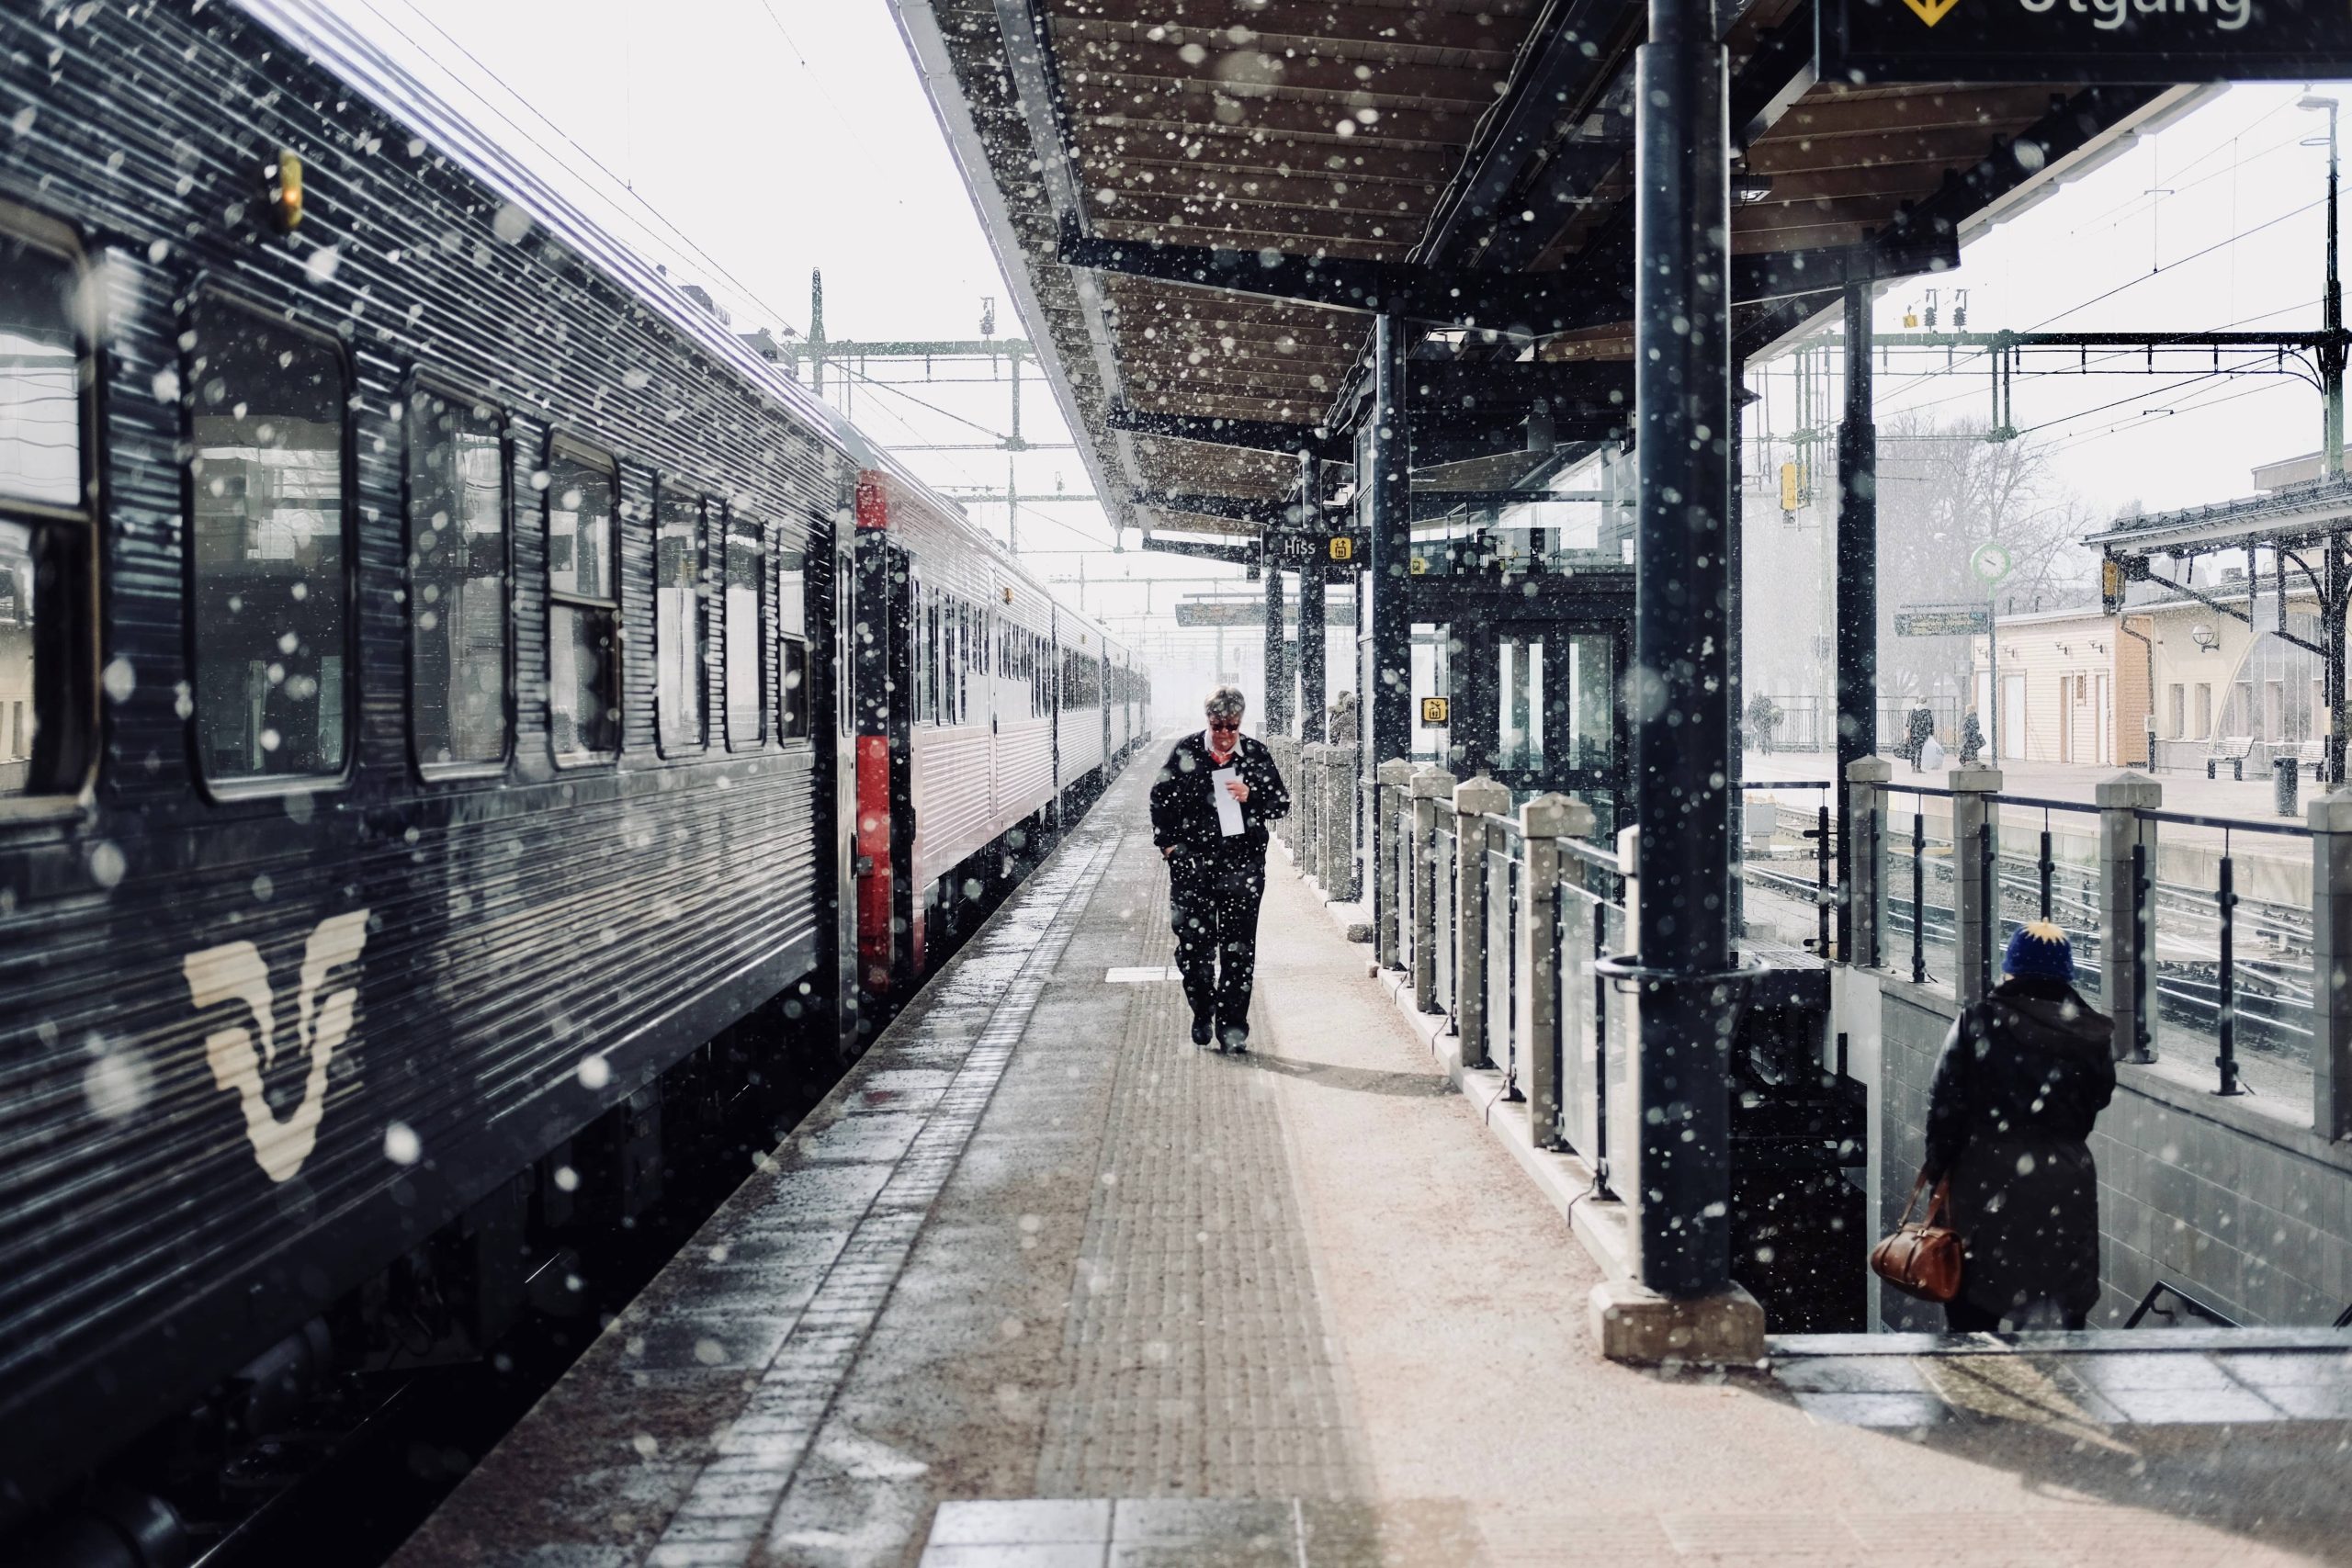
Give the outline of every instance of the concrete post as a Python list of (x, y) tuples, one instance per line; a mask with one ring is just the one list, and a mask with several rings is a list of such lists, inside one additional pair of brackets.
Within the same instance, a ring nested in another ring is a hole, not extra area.
[(1489, 942), (1486, 892), (1488, 818), (1510, 811), (1509, 787), (1483, 774), (1455, 785), (1453, 800), (1458, 821), (1457, 870), (1459, 884), (1456, 929), (1455, 1016), (1464, 1066), (1491, 1066), (1486, 1002), (1486, 968)]
[(2310, 802), (2305, 814), (2312, 833), (2313, 862), (2313, 1037), (2311, 1059), (2313, 1077), (2313, 1127), (2324, 1137), (2336, 1140), (2352, 1136), (2352, 789), (2338, 789)]
[[(1559, 1013), (1561, 946), (1558, 917), (1563, 882), (1581, 883), (1581, 864), (1566, 870), (1558, 840), (1589, 836), (1595, 820), (1589, 806), (1557, 793), (1546, 793), (1521, 806), (1520, 814), (1526, 860), (1521, 914), (1513, 939), (1518, 944), (1517, 1036), (1526, 1043), (1532, 1139), (1538, 1147), (1563, 1147), (1564, 1021)], [(1583, 963), (1585, 953), (1567, 955), (1566, 962)]]
[(1294, 846), (1299, 874), (1309, 878), (1314, 874), (1316, 831), (1315, 761), (1311, 745), (1300, 742), (1295, 749), (1297, 759), (1297, 783), (1294, 792), (1294, 818), (1297, 826), (1297, 839)]
[(1436, 811), (1438, 800), (1451, 798), (1456, 784), (1453, 775), (1442, 767), (1429, 766), (1417, 769), (1411, 775), (1409, 787), (1413, 814), (1410, 866), (1413, 878), (1411, 942), (1409, 956), (1416, 1007), (1423, 1014), (1440, 1011), (1435, 1002), (1435, 915), (1437, 896), (1435, 871)]
[(2140, 1017), (2141, 970), (2153, 954), (2154, 932), (2133, 888), (2132, 846), (2142, 847), (2147, 874), (2153, 881), (2156, 851), (2156, 826), (2137, 817), (2136, 811), (2161, 807), (2163, 794), (2160, 783), (2128, 771), (2095, 786), (2095, 800), (2100, 813), (2099, 948), (2102, 971), (2101, 1008), (2114, 1020), (2114, 1052), (2120, 1060), (2153, 1060), (2154, 1019)]
[(1340, 831), (1335, 841), (1333, 872), (1340, 898), (1352, 903), (1367, 896), (1362, 880), (1359, 796), (1361, 773), (1357, 748), (1333, 747), (1333, 782)]
[(1883, 962), (1885, 906), (1886, 788), (1893, 776), (1892, 763), (1883, 759), (1868, 756), (1847, 764), (1848, 818), (1843, 826), (1845, 851), (1841, 857), (1848, 881), (1838, 891), (1845, 916), (1837, 923), (1848, 944), (1837, 953), (1838, 961), (1862, 967), (1876, 967)]
[(1993, 985), (1997, 960), (1993, 952), (1998, 934), (1998, 894), (1994, 867), (1987, 863), (1988, 836), (1996, 829), (1995, 807), (1987, 798), (2000, 790), (2003, 776), (1997, 767), (1964, 766), (1949, 771), (1952, 805), (1952, 852), (1955, 863), (1955, 923), (1954, 944), (1955, 994), (1963, 1007), (1983, 999)]
[(1400, 881), (1398, 871), (1404, 835), (1404, 819), (1408, 813), (1414, 765), (1402, 758), (1381, 761), (1375, 772), (1373, 831), (1375, 962), (1384, 969), (1400, 968), (1401, 938), (1399, 917)]

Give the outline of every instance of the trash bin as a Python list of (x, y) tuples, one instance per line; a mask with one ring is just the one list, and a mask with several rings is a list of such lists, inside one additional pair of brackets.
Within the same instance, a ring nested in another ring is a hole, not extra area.
[(2272, 758), (2274, 783), (2274, 804), (2276, 814), (2282, 818), (2294, 818), (2300, 815), (2298, 800), (2299, 782), (2299, 763), (2295, 756), (2290, 754)]

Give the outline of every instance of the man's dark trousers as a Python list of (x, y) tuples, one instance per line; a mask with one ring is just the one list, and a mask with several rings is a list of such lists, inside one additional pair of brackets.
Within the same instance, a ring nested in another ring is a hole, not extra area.
[(1179, 846), (1170, 860), (1171, 923), (1177, 941), (1177, 961), (1194, 1019), (1214, 1021), (1219, 1045), (1232, 1043), (1235, 1031), (1246, 1037), (1254, 976), (1257, 921), (1266, 884), (1264, 852), (1252, 844), (1239, 843), (1210, 850)]

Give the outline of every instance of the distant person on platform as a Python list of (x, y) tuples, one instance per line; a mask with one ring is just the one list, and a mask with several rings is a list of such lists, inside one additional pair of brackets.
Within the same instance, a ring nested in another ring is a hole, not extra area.
[(2055, 923), (2036, 920), (2020, 928), (2007, 945), (2000, 985), (1961, 1014), (1948, 1035), (1930, 1089), (1922, 1181), (1948, 1184), (1948, 1222), (1962, 1238), (1964, 1257), (1960, 1294), (1944, 1308), (1950, 1332), (1991, 1332), (2019, 1325), (2052, 1309), (2066, 1329), (2083, 1328), (2100, 1294), (2098, 1173), (2086, 1140), (2115, 1089), (2111, 1020), (2091, 1008), (2074, 988), (2075, 969), (2068, 937)]
[(1747, 734), (1758, 754), (1770, 755), (1774, 749), (1774, 732), (1784, 718), (1783, 711), (1769, 694), (1759, 694), (1750, 699), (1745, 711)]
[(1985, 740), (1977, 711), (1972, 706), (1964, 715), (1961, 734), (1961, 761), (1965, 765), (1973, 765), (1984, 750)]
[(1923, 743), (1933, 735), (1935, 722), (1931, 711), (1923, 705), (1915, 705), (1908, 714), (1905, 737), (1905, 754), (1916, 773), (1923, 768), (1921, 757)]
[(1359, 743), (1360, 725), (1358, 705), (1352, 693), (1342, 691), (1329, 708), (1327, 736), (1328, 743), (1335, 747), (1354, 747)]
[(1175, 742), (1149, 794), (1154, 842), (1168, 862), (1177, 961), (1193, 1016), (1192, 1040), (1197, 1046), (1215, 1043), (1220, 1053), (1247, 1049), (1259, 909), (1264, 890), (1268, 824), (1287, 815), (1291, 798), (1265, 745), (1239, 733), (1246, 701), (1238, 688), (1221, 684), (1205, 700), (1206, 728)]

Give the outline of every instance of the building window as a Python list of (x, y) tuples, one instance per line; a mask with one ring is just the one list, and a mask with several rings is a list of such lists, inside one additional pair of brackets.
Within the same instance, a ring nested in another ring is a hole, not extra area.
[(213, 783), (339, 775), (347, 752), (346, 694), (349, 636), (344, 445), (347, 390), (343, 358), (333, 346), (215, 297), (200, 301), (189, 385), (193, 404), (189, 458), (196, 719), (201, 773)]
[(560, 442), (548, 463), (547, 543), (549, 600), (548, 694), (552, 746), (559, 762), (578, 762), (609, 759), (618, 753), (621, 734), (617, 639), (618, 599), (616, 521), (617, 484), (611, 459), (588, 448)]
[(508, 480), (502, 417), (492, 406), (420, 388), (411, 397), (408, 413), (408, 501), (412, 716), (417, 759), (424, 768), (502, 763), (508, 747), (508, 621), (506, 593)]
[(804, 557), (797, 551), (781, 556), (778, 581), (778, 664), (777, 731), (781, 739), (807, 739), (811, 733), (807, 595), (808, 578)]
[(93, 752), (96, 645), (91, 614), (95, 531), (85, 487), (85, 445), (90, 429), (85, 355), (74, 309), (80, 271), (61, 229), (52, 248), (7, 230), (15, 210), (0, 203), (0, 798), (75, 794), (85, 781)]
[(657, 710), (659, 741), (663, 753), (673, 755), (699, 750), (707, 745), (707, 601), (709, 591), (705, 518), (718, 512), (718, 504), (664, 484), (659, 497), (655, 570)]
[(763, 527), (757, 521), (729, 515), (726, 532), (724, 629), (724, 664), (728, 742), (731, 750), (755, 750), (764, 739), (765, 554)]
[(2210, 682), (2199, 682), (2196, 688), (2196, 738), (2211, 738), (2212, 732), (2212, 688)]
[(2186, 687), (2184, 683), (2172, 683), (2168, 689), (2168, 738), (2177, 739), (2185, 738), (2186, 708)]

